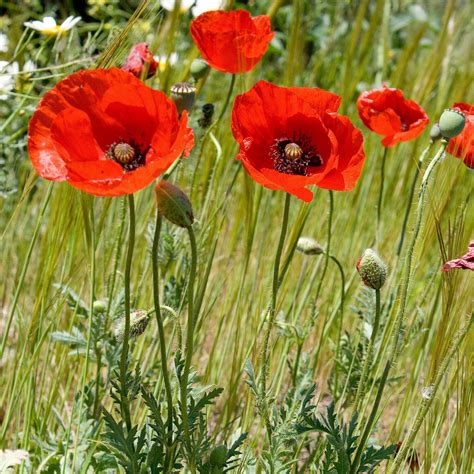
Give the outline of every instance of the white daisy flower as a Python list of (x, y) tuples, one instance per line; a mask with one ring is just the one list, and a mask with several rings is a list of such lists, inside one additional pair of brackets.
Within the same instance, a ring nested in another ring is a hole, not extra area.
[(0, 61), (0, 100), (7, 100), (9, 96), (4, 92), (9, 92), (13, 90), (15, 86), (15, 76), (19, 71), (19, 66), (17, 62), (11, 63), (11, 64), (7, 61)]
[(219, 10), (225, 8), (226, 0), (196, 0), (196, 4), (191, 10), (194, 17), (196, 17), (205, 12), (215, 10)]
[(25, 22), (24, 25), (25, 26), (40, 32), (46, 35), (58, 35), (71, 29), (82, 19), (79, 17), (69, 16), (62, 24), (58, 25), (53, 17), (48, 16), (43, 18), (43, 21), (39, 21)]
[(8, 48), (9, 42), (7, 35), (3, 33), (0, 33), (0, 52), (8, 52)]
[[(160, 0), (160, 5), (165, 9), (168, 11), (174, 11), (177, 0)], [(194, 0), (181, 0), (180, 5), (180, 10), (183, 12), (187, 12), (194, 3)]]

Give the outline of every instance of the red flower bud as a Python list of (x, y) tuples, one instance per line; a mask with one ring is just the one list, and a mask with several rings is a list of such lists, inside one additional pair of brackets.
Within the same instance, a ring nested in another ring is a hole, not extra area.
[(143, 78), (150, 78), (155, 74), (158, 66), (158, 62), (154, 58), (146, 43), (137, 43), (132, 48), (121, 70), (123, 70), (131, 73), (138, 78), (142, 78), (142, 74), (146, 71), (146, 76)]

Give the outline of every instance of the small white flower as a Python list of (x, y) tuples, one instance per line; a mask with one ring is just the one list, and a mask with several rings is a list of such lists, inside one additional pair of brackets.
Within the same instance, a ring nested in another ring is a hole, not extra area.
[(8, 52), (8, 48), (9, 42), (7, 35), (3, 33), (0, 33), (0, 52)]
[(19, 66), (17, 62), (11, 63), (11, 64), (7, 61), (0, 61), (0, 100), (7, 100), (9, 95), (4, 92), (9, 92), (13, 90), (15, 86), (15, 76), (19, 71)]
[(196, 5), (192, 9), (192, 13), (194, 17), (196, 17), (205, 12), (215, 10), (219, 10), (225, 8), (226, 0), (196, 0)]
[[(175, 5), (177, 4), (177, 0), (160, 0), (160, 5), (165, 9), (168, 11), (174, 11)], [(181, 12), (185, 12), (190, 9), (190, 7), (194, 4), (194, 0), (181, 0), (180, 7)]]
[(24, 25), (25, 26), (38, 31), (46, 35), (58, 35), (71, 29), (82, 19), (79, 17), (69, 16), (62, 24), (58, 25), (53, 17), (48, 16), (43, 18), (43, 21), (39, 21), (25, 22)]

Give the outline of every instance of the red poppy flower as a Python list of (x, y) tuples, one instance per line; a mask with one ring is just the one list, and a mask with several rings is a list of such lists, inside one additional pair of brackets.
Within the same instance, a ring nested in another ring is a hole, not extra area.
[(103, 196), (116, 196), (133, 193), (145, 187), (166, 170), (181, 153), (188, 154), (194, 143), (192, 130), (188, 128), (186, 111), (179, 120), (175, 104), (162, 93), (149, 88), (133, 75), (118, 69), (86, 70), (75, 73), (62, 80), (42, 98), (29, 124), (28, 139), (28, 149), (31, 160), (38, 174), (47, 179), (57, 181), (67, 181), (73, 186), (94, 195)]
[(136, 43), (131, 49), (130, 53), (121, 69), (131, 73), (140, 79), (146, 67), (146, 78), (152, 77), (156, 72), (159, 63), (155, 59), (148, 46), (146, 43)]
[(456, 268), (463, 269), (468, 269), (474, 272), (474, 240), (472, 240), (469, 245), (467, 253), (461, 257), (447, 262), (443, 265), (442, 269), (443, 273)]
[(406, 99), (400, 89), (390, 88), (384, 85), (382, 88), (363, 92), (359, 97), (357, 101), (357, 107), (360, 118), (367, 127), (374, 132), (383, 136), (382, 144), (386, 147), (391, 147), (395, 145), (399, 142), (409, 141), (420, 135), (429, 122), (429, 118), (423, 109), (415, 101)]
[(466, 103), (454, 103), (453, 108), (461, 111), (466, 116), (466, 122), (463, 131), (457, 136), (451, 139), (450, 140), (447, 149), (447, 153), (459, 158), (463, 159), (464, 163), (470, 168), (474, 168), (474, 106)]
[(359, 177), (365, 157), (363, 149), (363, 138), (360, 130), (356, 129), (347, 117), (337, 114), (341, 98), (335, 94), (317, 88), (279, 87), (265, 81), (259, 81), (251, 90), (236, 97), (232, 114), (232, 132), (240, 147), (240, 153), (237, 158), (241, 160), (246, 170), (255, 181), (270, 189), (283, 190), (307, 202), (312, 201), (313, 193), (305, 187), (312, 184), (327, 189), (344, 191), (353, 189)]
[(238, 73), (250, 71), (260, 60), (265, 53), (274, 34), (271, 30), (270, 18), (265, 15), (253, 17), (245, 10), (235, 11), (209, 11), (198, 16), (191, 24), (191, 32), (193, 39), (205, 60), (214, 68), (220, 71), (230, 73)]

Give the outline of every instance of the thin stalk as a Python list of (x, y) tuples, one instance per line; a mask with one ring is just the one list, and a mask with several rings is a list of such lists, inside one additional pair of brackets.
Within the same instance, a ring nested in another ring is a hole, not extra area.
[(377, 206), (377, 240), (379, 241), (380, 237), (381, 217), (383, 205), (384, 184), (385, 180), (385, 170), (386, 160), (389, 148), (385, 147), (384, 152), (382, 158), (380, 169), (380, 182), (378, 199)]
[(185, 440), (189, 449), (191, 446), (191, 438), (189, 428), (189, 424), (187, 407), (188, 389), (188, 382), (194, 343), (194, 329), (196, 318), (194, 314), (194, 289), (196, 276), (197, 262), (197, 248), (195, 234), (192, 227), (190, 225), (187, 229), (189, 236), (191, 251), (191, 265), (190, 274), (187, 291), (188, 315), (186, 338), (186, 355), (184, 368), (180, 383), (181, 405), (181, 411)]
[(365, 389), (366, 381), (371, 363), (372, 355), (375, 342), (378, 334), (378, 330), (380, 325), (381, 307), (380, 289), (376, 289), (375, 292), (376, 307), (375, 308), (375, 318), (373, 326), (372, 332), (367, 350), (365, 359), (361, 375), (359, 382), (354, 404), (356, 411), (360, 410), (359, 406), (362, 401), (365, 394)]
[(121, 406), (122, 414), (129, 432), (131, 428), (131, 420), (128, 395), (127, 392), (126, 377), (128, 361), (130, 326), (131, 302), (130, 304), (131, 285), (130, 281), (131, 273), (131, 268), (135, 243), (135, 207), (133, 194), (128, 195), (129, 219), (129, 239), (127, 251), (126, 262), (124, 277), (124, 293), (125, 315), (125, 320), (123, 342), (120, 363), (121, 400)]
[(342, 266), (337, 258), (331, 255), (330, 257), (334, 262), (337, 266), (339, 270), (341, 279), (341, 292), (339, 314), (339, 320), (337, 341), (335, 359), (335, 374), (334, 393), (337, 394), (338, 388), (338, 367), (337, 362), (339, 358), (340, 344), (341, 337), (342, 331), (342, 327), (344, 314), (345, 296), (345, 276), (344, 271)]
[(424, 174), (419, 193), (419, 197), (416, 212), (416, 219), (409, 248), (408, 249), (404, 269), (400, 298), (399, 309), (395, 319), (394, 328), (395, 332), (391, 354), (389, 359), (386, 363), (383, 374), (381, 378), (375, 402), (368, 419), (353, 463), (351, 466), (351, 474), (357, 472), (361, 457), (364, 450), (366, 442), (371, 431), (385, 386), (391, 366), (394, 364), (398, 354), (407, 300), (408, 289), (410, 281), (412, 266), (412, 261), (415, 247), (421, 227), (427, 186), (432, 172), (437, 163), (441, 160), (444, 155), (447, 144), (447, 141), (443, 140), (441, 147), (429, 164)]
[(395, 459), (394, 464), (388, 473), (396, 473), (405, 459), (409, 448), (413, 443), (420, 428), (430, 408), (442, 381), (447, 371), (452, 360), (469, 330), (473, 321), (473, 314), (471, 314), (469, 321), (462, 330), (461, 330), (453, 343), (449, 352), (442, 362), (435, 378), (431, 393), (425, 398), (421, 402), (419, 406), (409, 435), (403, 443), (400, 450)]
[(425, 158), (431, 147), (431, 143), (422, 153), (418, 161), (413, 178), (410, 189), (409, 197), (406, 208), (399, 241), (396, 254), (397, 258), (401, 253), (406, 233), (407, 224), (414, 195), (417, 180), (422, 166)]
[[(262, 354), (262, 368), (260, 390), (262, 399), (264, 399), (266, 393), (270, 354), (269, 353), (269, 342), (276, 315), (276, 303), (279, 286), (279, 275), (280, 265), (285, 239), (287, 233), (289, 216), (290, 200), (291, 197), (289, 193), (286, 193), (283, 217), (279, 241), (275, 257), (273, 274), (272, 293), (269, 311), (269, 319), (264, 338)], [(271, 428), (267, 419), (267, 429), (271, 435)]]
[(164, 329), (160, 305), (159, 284), (158, 248), (162, 223), (162, 219), (157, 211), (152, 251), (153, 292), (155, 315), (156, 317), (159, 335), (162, 373), (164, 382), (168, 409), (168, 417), (167, 421), (168, 425), (169, 442), (171, 441), (173, 426), (173, 405), (172, 392), (167, 362), (167, 355)]
[(27, 271), (31, 260), (32, 252), (39, 234), (40, 229), (43, 222), (44, 215), (46, 210), (52, 193), (53, 183), (50, 183), (42, 206), (39, 213), (36, 225), (26, 256), (20, 276), (15, 292), (8, 316), (4, 331), (0, 353), (0, 360), (2, 359), (13, 319), (21, 292), (23, 287)]

